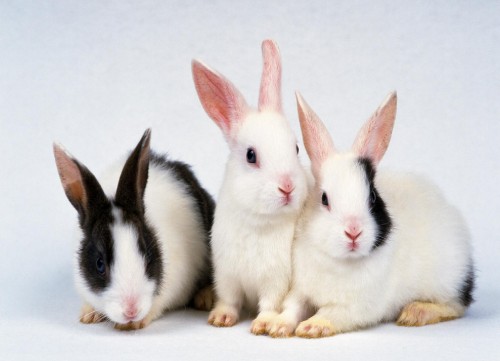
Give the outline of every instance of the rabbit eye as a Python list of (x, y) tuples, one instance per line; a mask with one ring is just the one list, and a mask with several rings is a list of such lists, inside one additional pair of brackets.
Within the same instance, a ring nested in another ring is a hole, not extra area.
[(252, 163), (252, 164), (256, 163), (257, 159), (256, 153), (254, 149), (250, 148), (247, 149), (246, 158), (248, 163)]
[(100, 275), (104, 275), (106, 269), (105, 264), (102, 258), (99, 257), (96, 262), (96, 268), (98, 272)]
[(296, 153), (299, 154), (299, 148), (297, 144), (296, 147)]
[(323, 192), (322, 195), (322, 204), (328, 207), (329, 205), (328, 196), (327, 198), (326, 192)]
[(377, 196), (374, 190), (372, 190), (370, 196), (370, 201), (373, 205), (376, 202)]

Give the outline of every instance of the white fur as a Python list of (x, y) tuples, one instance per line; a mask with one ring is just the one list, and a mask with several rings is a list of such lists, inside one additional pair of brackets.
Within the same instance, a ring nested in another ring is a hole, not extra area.
[[(265, 112), (263, 113), (252, 113), (242, 122), (231, 150), (217, 204), (212, 232), (212, 246), (215, 270), (216, 289), (219, 299), (219, 306), (230, 307), (237, 313), (244, 303), (250, 310), (269, 311), (278, 311), (281, 301), (288, 290), (291, 277), (291, 246), (297, 218), (302, 208), (307, 192), (306, 176), (295, 151), (296, 140), (285, 118), (277, 113)], [(289, 174), (295, 186), (291, 204), (283, 205), (278, 187), (281, 174)], [(255, 148), (260, 164), (260, 169), (246, 162), (246, 152), (249, 145)]]
[[(291, 247), (297, 219), (303, 207), (308, 189), (305, 172), (299, 161), (296, 151), (296, 138), (282, 113), (281, 98), (281, 62), (277, 43), (266, 39), (262, 44), (264, 66), (262, 74), (258, 110), (253, 110), (233, 84), (216, 72), (197, 60), (192, 63), (193, 77), (200, 100), (206, 112), (221, 129), (230, 147), (230, 153), (214, 217), (212, 232), (212, 247), (215, 276), (215, 285), (218, 301), (215, 308), (209, 316), (209, 323), (218, 326), (232, 326), (238, 319), (240, 310), (244, 306), (251, 310), (257, 309), (259, 314), (252, 326), (252, 332), (260, 334), (261, 324), (269, 315), (279, 312), (281, 303), (290, 285), (291, 275)], [(253, 165), (247, 161), (246, 154), (250, 148), (256, 152), (256, 161)]]
[[(163, 266), (163, 276), (158, 295), (154, 293), (156, 284), (147, 278), (145, 271), (144, 260), (138, 249), (136, 230), (129, 225), (123, 224), (119, 209), (114, 209), (115, 224), (113, 228), (115, 262), (111, 272), (111, 284), (103, 293), (97, 294), (89, 289), (79, 270), (77, 254), (75, 263), (77, 288), (87, 303), (116, 323), (127, 323), (123, 317), (124, 301), (129, 294), (139, 297), (138, 307), (140, 311), (135, 320), (140, 320), (147, 316), (151, 320), (157, 318), (166, 310), (173, 309), (187, 304), (193, 293), (196, 281), (201, 271), (206, 268), (208, 251), (201, 219), (195, 209), (195, 203), (184, 185), (174, 178), (170, 173), (151, 164), (144, 197), (146, 220), (156, 233), (161, 250)], [(108, 197), (114, 196), (122, 169), (125, 161), (123, 160), (113, 166), (99, 181)]]
[[(459, 315), (465, 310), (459, 301), (459, 293), (471, 265), (471, 250), (467, 228), (459, 212), (445, 200), (439, 190), (425, 179), (411, 174), (380, 172), (375, 179), (376, 187), (385, 202), (393, 222), (393, 229), (385, 244), (371, 252), (376, 226), (367, 208), (368, 190), (361, 167), (357, 163), (353, 154), (336, 154), (326, 160), (322, 169), (322, 180), (310, 198), (296, 238), (294, 250), (294, 280), (292, 290), (285, 303), (285, 310), (281, 316), (283, 322), (293, 329), (303, 319), (308, 305), (317, 311), (317, 315), (330, 321), (337, 332), (345, 332), (381, 322), (395, 320), (404, 306), (413, 301), (426, 301), (450, 305)], [(348, 239), (343, 233), (344, 229), (343, 218), (354, 214), (362, 220), (363, 232), (359, 239), (360, 247), (353, 256), (347, 247)], [(321, 203), (321, 193), (324, 189), (328, 192), (331, 206), (330, 212)]]
[[(284, 311), (268, 324), (265, 331), (274, 336), (288, 336), (311, 310), (317, 313), (297, 327), (296, 334), (306, 337), (320, 337), (353, 330), (385, 321), (395, 320), (398, 315), (402, 324), (419, 325), (462, 316), (465, 310), (460, 294), (473, 264), (468, 231), (462, 216), (443, 196), (436, 186), (419, 176), (401, 173), (377, 172), (374, 180), (375, 188), (384, 202), (392, 222), (392, 227), (384, 243), (375, 248), (378, 226), (370, 211), (376, 192), (371, 190), (368, 177), (358, 157), (369, 158), (374, 168), (384, 155), (390, 140), (395, 119), (397, 98), (393, 91), (360, 130), (350, 152), (342, 153), (337, 152), (325, 126), (301, 96), (297, 95), (299, 114), (305, 145), (312, 162), (316, 185), (309, 198), (296, 235), (293, 252), (293, 286), (284, 304)], [(323, 204), (322, 194), (327, 194), (329, 204)], [(408, 312), (401, 312), (405, 306), (409, 307)]]

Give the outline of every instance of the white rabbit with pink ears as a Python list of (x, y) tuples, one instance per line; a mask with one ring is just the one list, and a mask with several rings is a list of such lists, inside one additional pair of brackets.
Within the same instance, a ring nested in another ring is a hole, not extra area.
[(258, 109), (252, 109), (246, 102), (242, 95), (231, 82), (199, 61), (192, 61), (193, 78), (200, 100), (206, 112), (221, 129), (230, 148), (230, 153), (215, 212), (211, 243), (213, 255), (216, 294), (218, 301), (209, 316), (209, 323), (215, 326), (233, 326), (238, 320), (242, 307), (259, 312), (252, 324), (251, 331), (256, 334), (265, 333), (268, 321), (279, 313), (282, 302), (290, 286), (292, 270), (291, 251), (296, 224), (308, 193), (308, 185), (305, 172), (299, 161), (297, 141), (282, 110), (281, 95), (281, 62), (278, 47), (272, 40), (265, 40), (262, 45), (264, 65), (261, 82)]
[(396, 321), (401, 326), (419, 326), (461, 317), (472, 301), (474, 274), (468, 230), (458, 210), (447, 202), (437, 187), (421, 177), (411, 174), (375, 170), (389, 145), (395, 118), (397, 101), (396, 94), (392, 93), (361, 129), (350, 151), (342, 153), (337, 151), (325, 126), (301, 96), (297, 94), (298, 108), (304, 143), (311, 162), (316, 184), (309, 198), (297, 232), (293, 254), (294, 263), (292, 288), (284, 303), (284, 311), (267, 324), (266, 332), (274, 337), (298, 336), (311, 338), (322, 337), (355, 330), (386, 321)]

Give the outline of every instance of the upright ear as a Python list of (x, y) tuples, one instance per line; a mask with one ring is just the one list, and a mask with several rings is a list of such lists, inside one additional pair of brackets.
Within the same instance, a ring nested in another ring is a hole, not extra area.
[(144, 214), (144, 206), (143, 197), (148, 177), (150, 154), (150, 143), (151, 129), (147, 129), (139, 142), (128, 158), (121, 173), (116, 192), (115, 199), (116, 204), (125, 209), (131, 212), (137, 212), (140, 214)]
[(352, 150), (361, 157), (368, 158), (372, 160), (375, 166), (380, 162), (388, 147), (391, 137), (396, 114), (397, 102), (397, 96), (396, 92), (392, 92), (387, 97), (382, 104), (360, 130), (352, 146)]
[(318, 179), (321, 167), (322, 164), (327, 157), (335, 152), (335, 148), (331, 137), (323, 123), (298, 92), (296, 92), (297, 105), (300, 123), (304, 144), (308, 155), (311, 161), (312, 169), (315, 178)]
[(201, 103), (206, 112), (210, 117), (221, 129), (227, 139), (231, 139), (231, 132), (235, 124), (242, 120), (248, 111), (248, 106), (242, 95), (231, 82), (199, 61), (193, 59), (192, 64), (192, 72), (195, 85)]
[(100, 185), (95, 177), (84, 165), (80, 163), (61, 147), (63, 146), (53, 143), (53, 150), (57, 168), (61, 182), (67, 197), (76, 210), (79, 212), (82, 221), (88, 217), (91, 209), (97, 208), (107, 203), (107, 199)]
[(260, 111), (267, 110), (271, 110), (282, 113), (281, 88), (281, 60), (278, 46), (273, 40), (265, 40), (262, 44), (263, 64), (263, 68), (260, 88), (258, 108)]

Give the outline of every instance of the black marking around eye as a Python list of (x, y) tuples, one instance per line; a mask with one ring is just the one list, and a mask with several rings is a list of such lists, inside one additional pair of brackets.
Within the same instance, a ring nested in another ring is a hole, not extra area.
[(386, 241), (392, 227), (392, 221), (385, 204), (383, 200), (375, 187), (374, 182), (376, 171), (370, 159), (366, 158), (359, 158), (358, 161), (365, 171), (365, 175), (370, 188), (368, 206), (377, 226), (377, 232), (374, 243), (371, 250), (374, 250), (383, 245)]
[[(79, 257), (79, 270), (88, 286), (93, 291), (97, 293), (101, 292), (108, 287), (111, 279), (110, 270), (114, 262), (113, 241), (110, 230), (114, 222), (114, 219), (111, 213), (111, 204), (108, 200), (106, 203), (102, 203), (100, 208), (96, 209), (90, 209), (89, 216), (84, 224), (81, 225), (83, 236), (78, 253)], [(99, 257), (104, 262), (104, 273), (100, 273), (96, 266)]]

